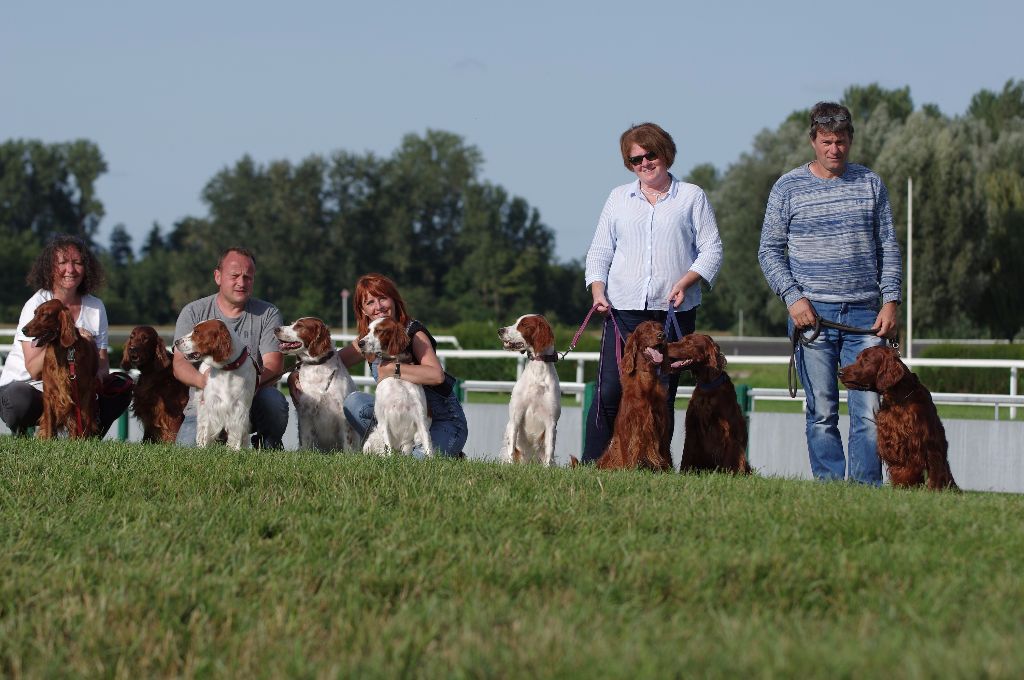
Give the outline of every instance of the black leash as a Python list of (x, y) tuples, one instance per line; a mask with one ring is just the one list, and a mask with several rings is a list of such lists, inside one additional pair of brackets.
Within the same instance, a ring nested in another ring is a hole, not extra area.
[[(815, 320), (812, 333), (808, 338), (803, 335), (803, 329), (794, 327), (791, 338), (792, 346), (788, 375), (788, 386), (791, 399), (796, 397), (798, 387), (795, 360), (796, 351), (799, 344), (808, 345), (815, 341), (821, 332), (822, 328), (830, 328), (852, 334), (877, 335), (879, 328), (864, 329), (822, 319), (819, 315), (815, 314)], [(886, 338), (887, 341), (893, 349), (899, 349), (899, 342)]]

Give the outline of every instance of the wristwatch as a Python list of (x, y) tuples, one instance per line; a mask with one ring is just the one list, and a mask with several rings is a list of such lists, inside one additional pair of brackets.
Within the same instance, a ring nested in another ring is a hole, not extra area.
[(398, 379), (401, 379), (401, 368), (400, 370), (401, 365), (400, 362), (396, 361), (394, 365), (394, 377)]

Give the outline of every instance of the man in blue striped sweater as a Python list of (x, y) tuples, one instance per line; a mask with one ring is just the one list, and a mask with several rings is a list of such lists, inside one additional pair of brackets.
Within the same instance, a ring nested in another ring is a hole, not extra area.
[(884, 343), (883, 338), (896, 332), (901, 295), (902, 265), (886, 187), (878, 175), (863, 166), (846, 162), (855, 133), (850, 112), (844, 105), (820, 101), (810, 112), (810, 140), (816, 159), (783, 175), (775, 184), (768, 199), (758, 255), (761, 267), (772, 290), (786, 303), (789, 313), (789, 331), (800, 327), (808, 338), (816, 317), (856, 328), (877, 328), (877, 334), (856, 334), (825, 327), (813, 342), (798, 345), (796, 365), (806, 394), (806, 432), (812, 474), (819, 480), (847, 479), (874, 485), (881, 484), (881, 463), (877, 455), (874, 415), (878, 407), (877, 393), (851, 390), (848, 395), (850, 422), (848, 466), (838, 428), (838, 366), (851, 364), (863, 348)]

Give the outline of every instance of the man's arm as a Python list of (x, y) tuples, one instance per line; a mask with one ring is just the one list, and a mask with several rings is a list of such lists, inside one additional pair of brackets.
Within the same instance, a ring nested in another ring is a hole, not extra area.
[(270, 384), (275, 385), (283, 373), (283, 354), (280, 352), (270, 352), (261, 355), (263, 370), (260, 376), (258, 389)]
[(201, 373), (189, 362), (185, 358), (181, 352), (176, 349), (173, 351), (172, 366), (173, 373), (176, 379), (185, 384), (198, 389), (204, 389), (206, 385), (207, 374)]

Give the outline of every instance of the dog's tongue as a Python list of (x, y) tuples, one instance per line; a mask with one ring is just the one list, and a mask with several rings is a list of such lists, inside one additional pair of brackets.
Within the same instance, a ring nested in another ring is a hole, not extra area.
[(685, 367), (693, 363), (693, 359), (689, 359), (685, 360), (676, 361), (671, 363), (671, 368), (680, 368)]
[(654, 363), (659, 364), (664, 360), (664, 355), (659, 351), (655, 348), (649, 347), (644, 350), (646, 355)]

